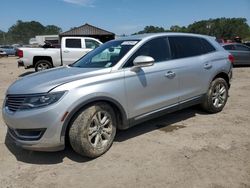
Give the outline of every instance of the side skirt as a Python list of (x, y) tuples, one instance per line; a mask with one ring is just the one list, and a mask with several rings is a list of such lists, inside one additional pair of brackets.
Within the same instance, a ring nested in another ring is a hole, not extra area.
[(164, 115), (170, 113), (186, 108), (191, 106), (199, 104), (204, 100), (205, 94), (204, 95), (200, 95), (186, 100), (180, 102), (166, 107), (149, 112), (132, 118), (128, 120), (129, 122), (129, 127), (132, 127), (136, 125), (145, 121), (159, 117)]

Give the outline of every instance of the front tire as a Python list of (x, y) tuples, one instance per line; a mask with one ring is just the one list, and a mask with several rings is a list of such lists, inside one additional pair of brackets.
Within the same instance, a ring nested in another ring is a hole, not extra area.
[(98, 157), (108, 151), (112, 144), (116, 133), (116, 117), (114, 112), (112, 108), (108, 104), (100, 102), (101, 103), (96, 103), (92, 105), (85, 108), (77, 114), (73, 121), (69, 130), (69, 140), (72, 147), (74, 151), (83, 156), (89, 157), (90, 158), (94, 158)]
[(228, 97), (228, 85), (226, 81), (222, 78), (215, 78), (217, 79), (213, 80), (206, 95), (203, 103), (202, 104), (203, 109), (208, 112), (211, 113), (216, 113), (222, 111), (227, 101)]
[(52, 63), (50, 61), (46, 60), (40, 60), (36, 62), (35, 66), (35, 70), (36, 72), (41, 71), (52, 68)]

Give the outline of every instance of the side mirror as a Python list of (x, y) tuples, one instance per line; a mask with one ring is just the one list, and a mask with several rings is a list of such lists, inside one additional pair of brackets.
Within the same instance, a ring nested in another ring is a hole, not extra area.
[(135, 68), (146, 67), (151, 66), (153, 65), (155, 61), (154, 58), (153, 58), (149, 56), (139, 56), (135, 58), (133, 62), (134, 66), (132, 67)]

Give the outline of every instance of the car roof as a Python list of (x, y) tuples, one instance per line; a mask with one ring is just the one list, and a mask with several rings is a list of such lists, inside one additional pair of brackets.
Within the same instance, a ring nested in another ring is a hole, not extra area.
[(152, 33), (142, 34), (134, 35), (123, 37), (116, 39), (117, 40), (146, 40), (152, 38), (164, 36), (190, 36), (197, 37), (208, 38), (212, 39), (211, 38), (215, 39), (215, 37), (204, 35), (190, 33), (170, 32), (166, 32), (162, 33)]

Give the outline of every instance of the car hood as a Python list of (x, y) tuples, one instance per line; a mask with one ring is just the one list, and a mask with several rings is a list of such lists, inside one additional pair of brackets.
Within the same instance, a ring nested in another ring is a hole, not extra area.
[(52, 89), (60, 85), (73, 81), (81, 79), (86, 78), (92, 77), (97, 75), (106, 74), (110, 72), (111, 68), (100, 69), (98, 68), (81, 68), (65, 66), (65, 67), (56, 68), (36, 73), (31, 74), (20, 79), (14, 82), (8, 89), (6, 94), (24, 94), (43, 93), (48, 92)]

